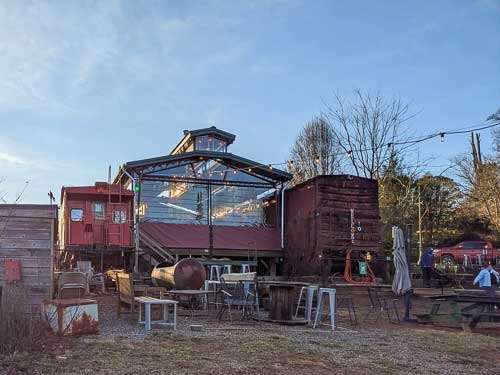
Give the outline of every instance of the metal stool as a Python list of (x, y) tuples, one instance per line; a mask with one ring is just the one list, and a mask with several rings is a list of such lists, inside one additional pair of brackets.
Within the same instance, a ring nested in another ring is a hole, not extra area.
[(477, 261), (477, 265), (480, 266), (484, 265), (483, 264), (483, 256), (482, 254), (478, 254), (476, 257)]
[[(213, 280), (220, 281), (221, 269), (221, 267), (217, 265), (211, 265), (210, 268), (210, 275), (209, 280)], [(215, 275), (215, 279), (214, 277)]]
[(349, 318), (351, 325), (357, 325), (357, 318), (355, 308), (352, 297), (350, 296), (339, 296), (337, 300), (337, 304), (336, 308), (337, 310), (342, 309), (347, 309), (349, 314)]
[(232, 265), (224, 265), (222, 270), (222, 274), (228, 274), (232, 273)]
[(313, 329), (319, 324), (321, 320), (323, 299), (328, 295), (329, 303), (329, 312), (332, 331), (336, 329), (336, 289), (330, 288), (319, 288), (319, 292), (315, 319)]
[(241, 272), (244, 273), (248, 273), (250, 272), (250, 268), (249, 264), (243, 264), (241, 265), (242, 269)]
[(471, 256), (469, 255), (464, 255), (464, 261), (463, 263), (464, 267), (468, 268), (472, 268), (472, 263)]
[[(304, 314), (309, 324), (312, 319), (313, 302), (314, 294), (318, 292), (319, 286), (317, 285), (311, 285), (313, 286), (302, 287), (300, 293), (295, 314), (296, 319), (298, 315), (299, 309), (302, 309), (306, 312)], [(303, 299), (303, 295), (305, 298), (304, 305), (301, 305)]]

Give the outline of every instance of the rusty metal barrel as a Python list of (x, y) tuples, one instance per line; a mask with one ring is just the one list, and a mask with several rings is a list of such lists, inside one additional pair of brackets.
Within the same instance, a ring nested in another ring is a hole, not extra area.
[(190, 258), (185, 258), (176, 263), (175, 265), (168, 267), (161, 264), (157, 265), (153, 270), (151, 275), (152, 281), (155, 286), (163, 286), (172, 289), (182, 290), (183, 289), (199, 289), (204, 286), (204, 284), (206, 277), (206, 272), (204, 266), (197, 260)]

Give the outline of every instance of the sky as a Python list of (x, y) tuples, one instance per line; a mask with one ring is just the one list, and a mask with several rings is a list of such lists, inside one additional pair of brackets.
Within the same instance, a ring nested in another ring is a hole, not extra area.
[[(183, 129), (195, 129), (214, 125), (238, 136), (230, 152), (264, 163), (278, 163), (286, 160), (296, 136), (306, 122), (324, 110), (337, 94), (349, 99), (357, 88), (390, 98), (400, 96), (416, 115), (408, 125), (417, 136), (481, 123), (500, 107), (500, 0), (348, 1), (326, 0), (166, 1), (16, 1), (2, 0), (0, 4), (0, 193), (11, 203), (23, 189), (22, 203), (48, 203), (47, 191), (52, 190), (59, 201), (61, 186), (93, 185), (95, 181), (106, 181), (110, 164), (114, 175), (121, 164), (128, 161), (168, 154), (181, 138)], [(432, 158), (430, 172), (440, 173), (455, 155), (467, 151), (467, 135), (448, 137), (442, 144), (438, 139), (420, 144), (417, 153), (421, 159)], [(485, 151), (490, 143), (489, 132), (482, 133)]]

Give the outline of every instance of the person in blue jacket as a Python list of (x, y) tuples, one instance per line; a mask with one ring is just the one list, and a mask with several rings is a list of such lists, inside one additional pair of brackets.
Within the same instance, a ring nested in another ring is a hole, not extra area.
[(431, 286), (432, 270), (434, 264), (433, 249), (434, 248), (430, 248), (423, 254), (422, 255), (420, 264), (421, 266), (422, 272), (423, 284), (424, 288), (430, 288)]
[(482, 269), (476, 277), (473, 282), (475, 286), (478, 282), (480, 288), (486, 290), (487, 296), (495, 297), (496, 286), (500, 281), (500, 276), (498, 272), (494, 270), (490, 263), (487, 267)]

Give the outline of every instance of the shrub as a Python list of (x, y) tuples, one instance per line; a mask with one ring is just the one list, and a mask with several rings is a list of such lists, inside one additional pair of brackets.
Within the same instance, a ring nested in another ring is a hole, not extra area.
[(22, 286), (14, 285), (5, 285), (1, 294), (0, 309), (0, 354), (8, 354), (21, 351), (30, 351), (42, 348), (47, 334), (46, 325), (42, 320), (38, 309), (26, 309), (25, 300), (26, 293)]

